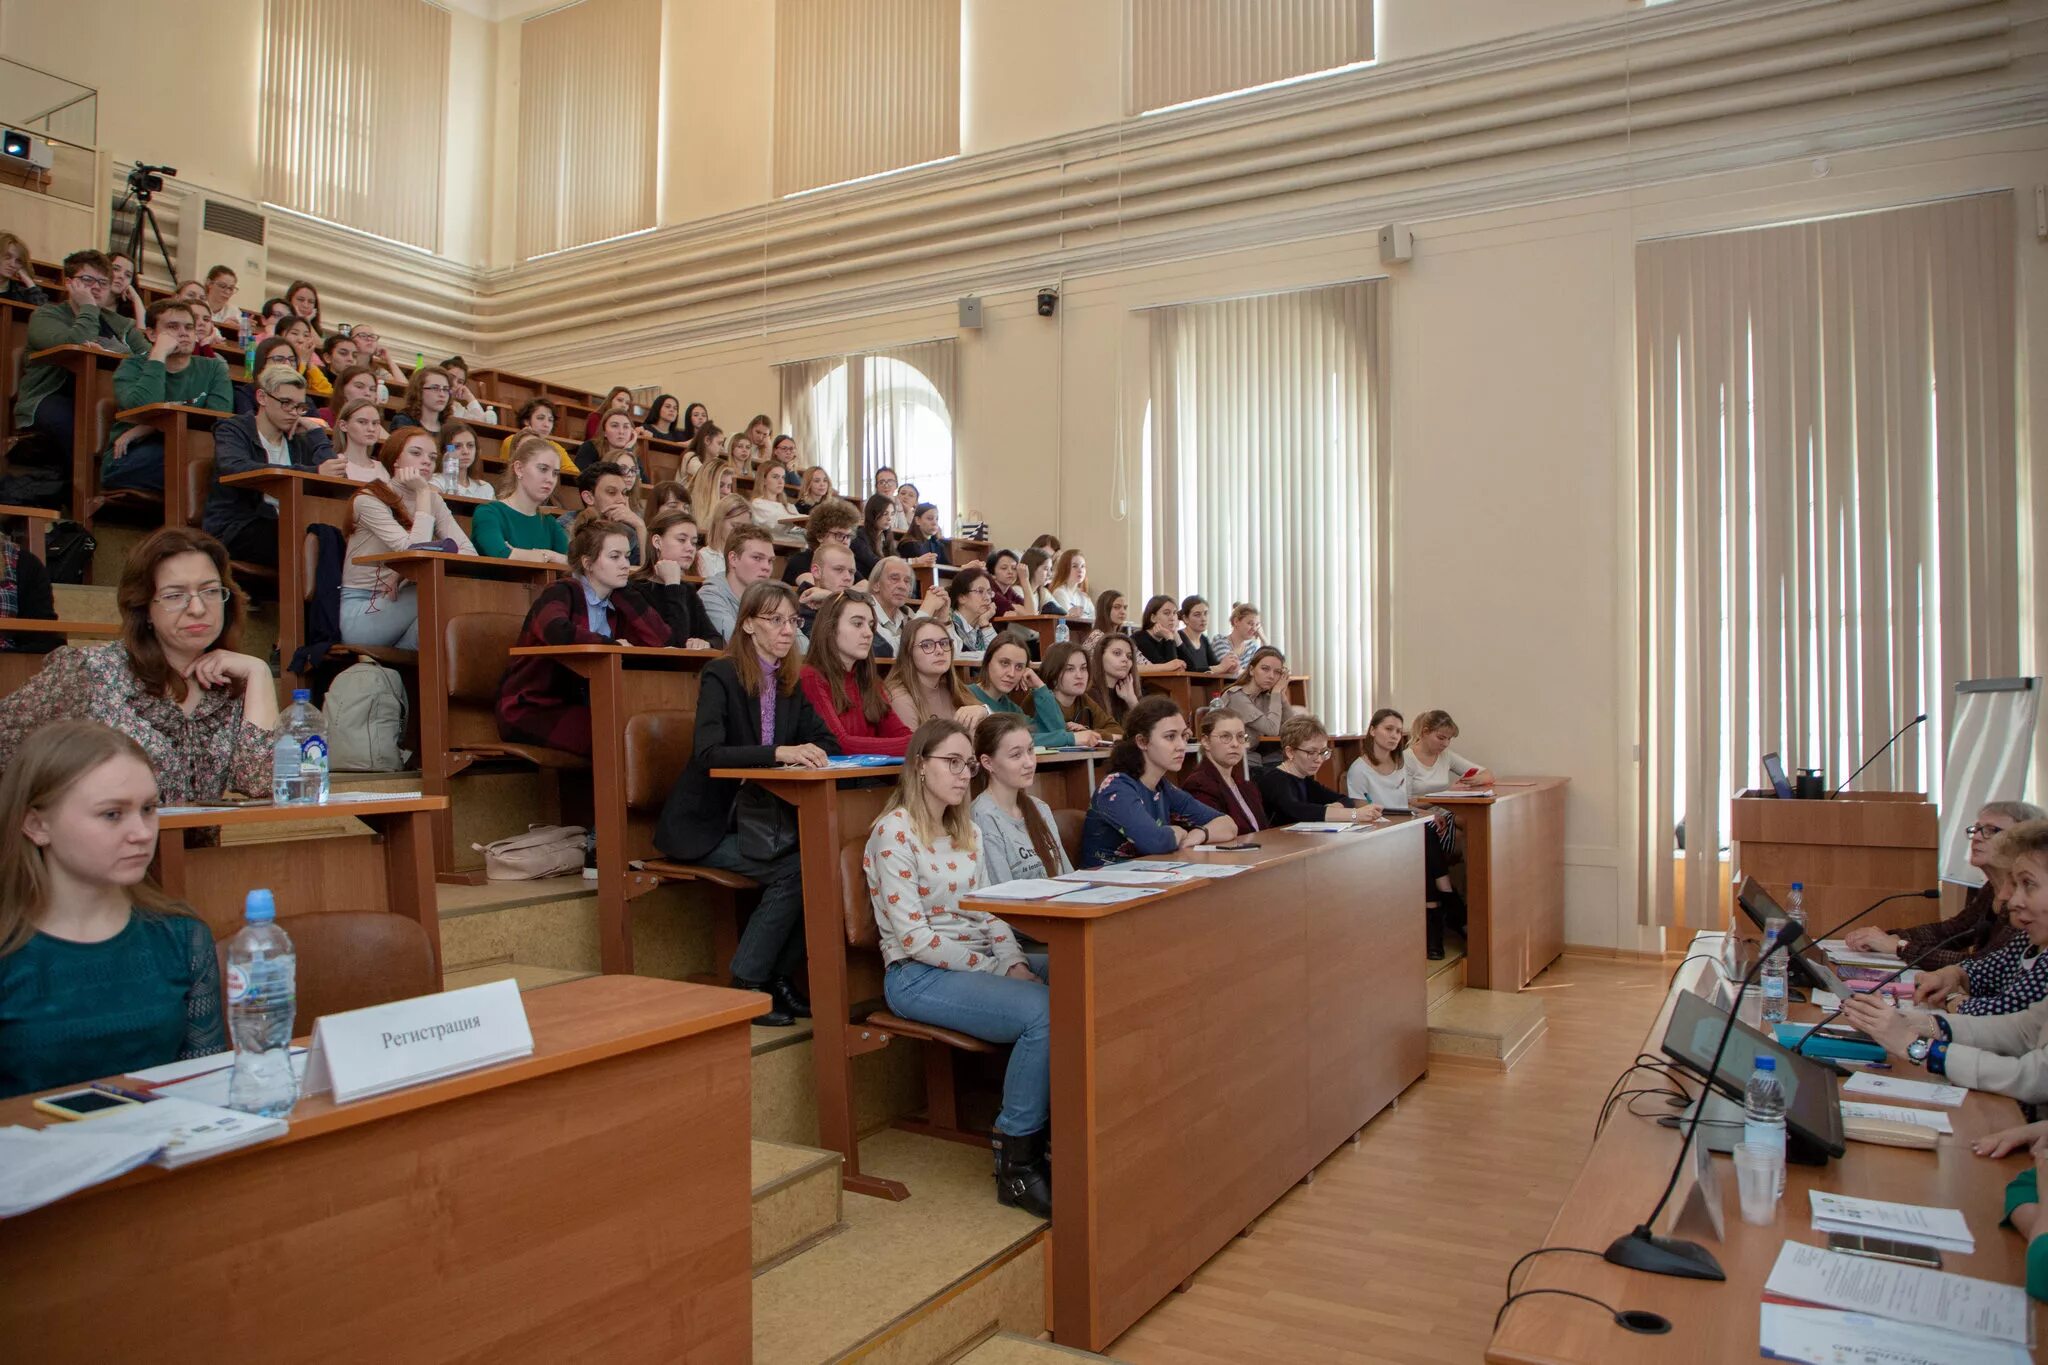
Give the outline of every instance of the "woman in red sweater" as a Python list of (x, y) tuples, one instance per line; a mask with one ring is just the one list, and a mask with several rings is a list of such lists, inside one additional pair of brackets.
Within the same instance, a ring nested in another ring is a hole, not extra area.
[(1203, 803), (1230, 816), (1242, 834), (1272, 827), (1258, 787), (1245, 776), (1245, 759), (1250, 739), (1243, 719), (1234, 713), (1213, 708), (1203, 711), (1198, 718), (1202, 758), (1181, 776), (1179, 783), (1183, 790)]
[(812, 626), (809, 655), (798, 682), (805, 696), (831, 730), (844, 753), (903, 757), (912, 734), (889, 705), (880, 670), (871, 655), (877, 608), (868, 595), (847, 590), (833, 595), (819, 609)]

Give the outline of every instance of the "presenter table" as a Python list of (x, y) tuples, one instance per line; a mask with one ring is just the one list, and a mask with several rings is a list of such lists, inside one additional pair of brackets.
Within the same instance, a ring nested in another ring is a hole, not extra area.
[[(1659, 1276), (1617, 1267), (1596, 1257), (1574, 1254), (1539, 1256), (1525, 1271), (1515, 1287), (1566, 1289), (1624, 1309), (1646, 1309), (1670, 1319), (1674, 1330), (1663, 1336), (1631, 1335), (1590, 1303), (1550, 1294), (1523, 1299), (1507, 1309), (1485, 1357), (1498, 1365), (1696, 1361), (1717, 1363), (1758, 1358), (1761, 1291), (1786, 1240), (1825, 1246), (1826, 1236), (1811, 1229), (1810, 1189), (1865, 1198), (1960, 1209), (1977, 1241), (1974, 1254), (1944, 1253), (1944, 1271), (2009, 1284), (2025, 1283), (2025, 1243), (2016, 1233), (1999, 1228), (2005, 1184), (2029, 1165), (2025, 1153), (1993, 1162), (1970, 1152), (1972, 1140), (2023, 1121), (2012, 1100), (1973, 1091), (1963, 1106), (1949, 1112), (1954, 1131), (1929, 1152), (1849, 1142), (1844, 1156), (1822, 1167), (1790, 1165), (1777, 1220), (1771, 1227), (1743, 1223), (1732, 1162), (1716, 1155), (1725, 1210), (1725, 1238), (1707, 1244), (1728, 1275), (1725, 1283)], [(1681, 1133), (1617, 1109), (1597, 1138), (1543, 1245), (1602, 1249), (1651, 1212), (1679, 1153)], [(1709, 968), (1703, 961), (1684, 970), (1644, 1042), (1643, 1052), (1658, 1054), (1676, 990), (1693, 989)], [(2037, 1340), (2048, 1340), (2048, 1306), (2032, 1304)], [(1916, 1080), (1933, 1079), (1922, 1068), (1901, 1065), (1893, 1075)], [(1812, 1007), (1798, 1006), (1794, 1016), (1818, 1018)], [(1670, 1233), (1669, 1209), (1655, 1231)]]
[(1494, 797), (1458, 796), (1445, 792), (1415, 799), (1418, 806), (1438, 805), (1449, 811), (1464, 832), (1467, 906), (1467, 984), (1472, 987), (1516, 992), (1560, 955), (1564, 941), (1564, 871), (1565, 777), (1531, 777), (1496, 781)]
[(1178, 884), (1146, 898), (1109, 906), (966, 900), (1049, 944), (1052, 1005), (1052, 1139), (1057, 1171), (1051, 1290), (1055, 1341), (1099, 1352), (1365, 1125), (1427, 1069), (1422, 821), (1397, 821), (1378, 828), (1328, 835), (1261, 831), (1256, 852), (1205, 854), (1202, 861), (1246, 865), (1238, 876)]
[[(767, 1006), (763, 996), (646, 978), (610, 976), (574, 981), (524, 995), (536, 1049), (530, 1057), (339, 1107), (323, 1096), (302, 1100), (284, 1137), (172, 1172), (148, 1168), (0, 1224), (0, 1339), (32, 1347), (37, 1361), (452, 1361), (744, 1362), (750, 1358), (750, 1020)], [(0, 1124), (42, 1124), (27, 1097), (0, 1102)]]

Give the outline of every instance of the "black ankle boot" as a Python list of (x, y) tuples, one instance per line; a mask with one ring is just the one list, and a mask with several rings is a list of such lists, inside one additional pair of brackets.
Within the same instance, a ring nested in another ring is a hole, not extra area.
[(1467, 902), (1462, 894), (1454, 890), (1437, 892), (1437, 896), (1445, 924), (1462, 936), (1466, 935), (1468, 918)]
[(773, 1002), (769, 1013), (754, 1017), (750, 1022), (755, 1025), (766, 1027), (787, 1027), (795, 1024), (795, 1016), (785, 1011), (781, 1000), (775, 996), (767, 982), (750, 981), (736, 976), (731, 979), (732, 989), (768, 994)]
[(778, 976), (770, 979), (766, 986), (775, 1003), (776, 1011), (790, 1016), (795, 1019), (806, 1019), (812, 1017), (812, 1011), (808, 1002), (788, 976)]
[(1428, 959), (1434, 962), (1445, 958), (1444, 915), (1441, 905), (1431, 904), (1426, 907), (1426, 939)]
[(1024, 1210), (1040, 1218), (1051, 1218), (1051, 1187), (1038, 1165), (1043, 1149), (1043, 1130), (1038, 1134), (1017, 1136), (991, 1132), (991, 1143), (994, 1159), (994, 1175), (999, 1203)]

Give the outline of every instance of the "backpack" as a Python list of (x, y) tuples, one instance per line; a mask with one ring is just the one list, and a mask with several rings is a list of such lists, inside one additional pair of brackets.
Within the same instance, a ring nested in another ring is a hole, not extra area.
[(484, 854), (486, 873), (488, 880), (533, 880), (581, 871), (585, 864), (586, 832), (581, 826), (534, 825), (524, 834), (497, 840), (487, 845), (472, 844), (472, 848)]
[(398, 672), (366, 658), (341, 671), (329, 686), (322, 704), (332, 771), (377, 772), (399, 771), (407, 766), (411, 753), (401, 747), (409, 711), (409, 698)]
[(13, 506), (30, 506), (62, 511), (69, 507), (70, 481), (68, 467), (60, 469), (41, 465), (22, 458), (19, 453), (29, 438), (23, 437), (8, 454), (7, 474), (0, 478), (0, 501)]
[(50, 581), (59, 584), (84, 584), (87, 580), (97, 548), (97, 540), (83, 524), (69, 519), (60, 519), (53, 523), (46, 534), (45, 549), (45, 565)]

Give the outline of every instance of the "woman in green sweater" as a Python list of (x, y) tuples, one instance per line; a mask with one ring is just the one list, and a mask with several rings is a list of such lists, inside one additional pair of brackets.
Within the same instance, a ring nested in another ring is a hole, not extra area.
[(1034, 746), (1064, 747), (1092, 743), (1092, 737), (1070, 733), (1058, 701), (1031, 670), (1028, 649), (1014, 633), (1000, 636), (985, 649), (979, 681), (970, 688), (974, 700), (988, 707), (991, 713), (1020, 714), (1030, 725)]
[(548, 438), (530, 432), (516, 438), (512, 447), (510, 487), (498, 501), (478, 506), (471, 519), (470, 536), (478, 552), (484, 556), (567, 566), (568, 536), (560, 518), (541, 511), (550, 501), (559, 477), (561, 457), (558, 447)]
[(2027, 1148), (2033, 1164), (2010, 1181), (2005, 1190), (2005, 1224), (2026, 1237), (2025, 1286), (2029, 1296), (2048, 1302), (2048, 1217), (2043, 1216), (2040, 1191), (2043, 1176), (2048, 1173), (2048, 1122), (2037, 1122), (1988, 1135), (1972, 1144), (1977, 1156), (1996, 1159)]
[(220, 976), (212, 937), (205, 925), (146, 881), (158, 834), (158, 787), (149, 762), (136, 742), (94, 722), (70, 721), (43, 727), (17, 751), (0, 784), (0, 828), (9, 832), (0, 847), (0, 1097), (40, 1091), (224, 1050)]

